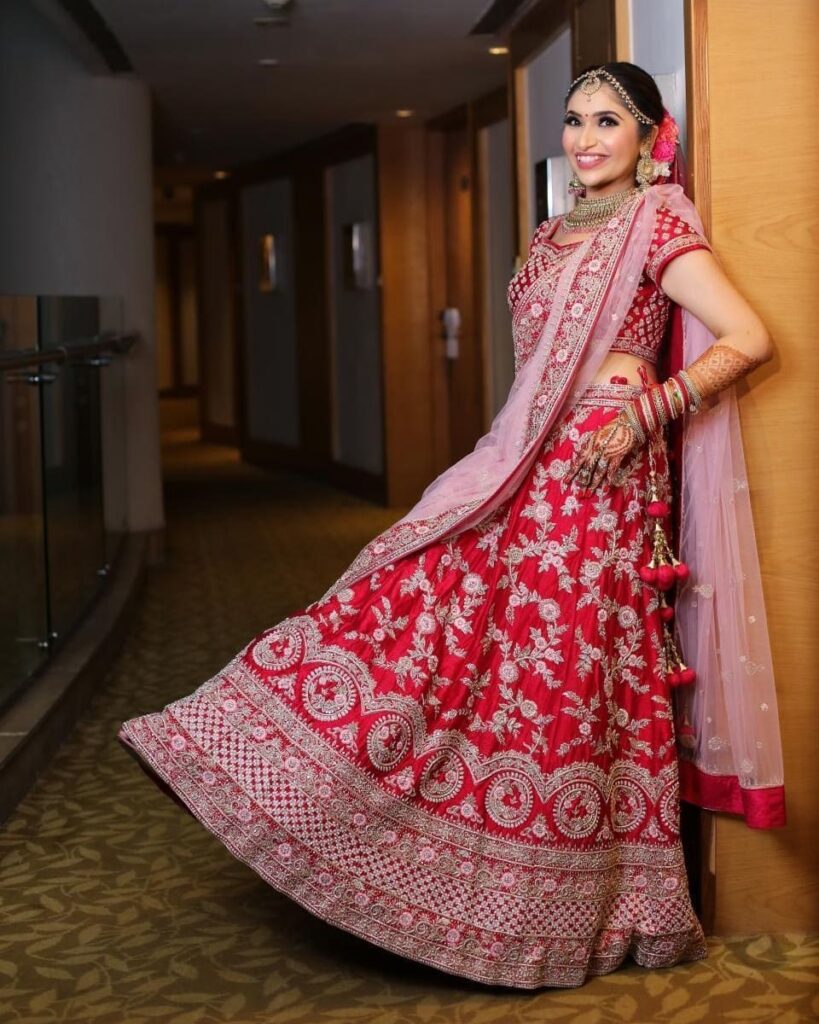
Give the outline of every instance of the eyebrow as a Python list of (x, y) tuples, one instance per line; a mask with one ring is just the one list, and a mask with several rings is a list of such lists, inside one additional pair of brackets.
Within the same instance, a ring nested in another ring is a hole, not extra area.
[[(622, 115), (614, 111), (598, 111), (593, 114), (588, 116), (610, 116), (621, 117)], [(567, 109), (566, 114), (572, 114), (579, 117), (582, 116), (575, 111), (571, 109)]]

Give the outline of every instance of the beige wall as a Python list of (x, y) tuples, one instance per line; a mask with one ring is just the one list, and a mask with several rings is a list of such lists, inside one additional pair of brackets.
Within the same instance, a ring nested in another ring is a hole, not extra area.
[(819, 721), (819, 650), (816, 599), (819, 404), (817, 400), (819, 307), (819, 3), (814, 0), (690, 0), (705, 18), (708, 101), (707, 146), (701, 156), (710, 163), (711, 239), (728, 274), (763, 317), (776, 343), (777, 356), (749, 377), (750, 389), (740, 387), (740, 410), (780, 704), (789, 823), (783, 831), (755, 832), (730, 816), (716, 815), (714, 852), (716, 880), (714, 932), (718, 934), (815, 929), (819, 923), (819, 890), (816, 868), (819, 839), (816, 732)]

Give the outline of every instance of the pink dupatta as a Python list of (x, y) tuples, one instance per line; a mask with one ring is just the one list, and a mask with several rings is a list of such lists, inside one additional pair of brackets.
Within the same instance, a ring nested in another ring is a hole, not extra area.
[[(680, 508), (680, 558), (690, 566), (692, 576), (676, 598), (678, 642), (684, 658), (698, 673), (694, 686), (676, 688), (676, 720), (690, 723), (689, 745), (680, 749), (682, 798), (703, 807), (741, 814), (750, 827), (775, 827), (785, 824), (782, 761), (774, 681), (734, 387), (722, 392), (714, 406), (686, 418), (682, 425)], [(646, 262), (658, 208), (664, 206), (702, 233), (698, 212), (677, 183), (651, 186), (573, 251), (560, 273), (546, 325), (531, 355), (518, 372), (507, 401), (473, 451), (445, 471), (426, 488), (417, 504), (400, 520), (368, 544), (321, 601), (404, 556), (480, 522), (512, 494), (529, 469), (552, 426), (568, 412), (597, 373), (633, 301)], [(688, 365), (716, 340), (706, 327), (686, 311), (682, 313), (682, 342), (672, 353), (672, 362)]]

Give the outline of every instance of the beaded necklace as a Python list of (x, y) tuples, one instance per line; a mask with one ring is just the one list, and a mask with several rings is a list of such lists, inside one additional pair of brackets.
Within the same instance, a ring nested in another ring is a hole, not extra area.
[(563, 228), (568, 232), (579, 229), (588, 228), (601, 225), (614, 215), (619, 208), (642, 192), (641, 188), (635, 186), (626, 190), (602, 197), (589, 198), (577, 197), (575, 208), (561, 218)]

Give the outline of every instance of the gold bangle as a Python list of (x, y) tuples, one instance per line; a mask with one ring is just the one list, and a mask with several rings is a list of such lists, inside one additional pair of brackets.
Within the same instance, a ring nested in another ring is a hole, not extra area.
[(667, 379), (662, 385), (666, 401), (666, 413), (667, 419), (671, 419), (676, 418), (677, 407), (674, 399), (673, 390)]
[(646, 436), (637, 416), (634, 408), (631, 402), (624, 406), (622, 410), (629, 425), (633, 431), (639, 443), (642, 444), (646, 442)]
[(667, 382), (673, 405), (678, 415), (685, 411), (685, 399), (676, 380), (672, 377)]
[(687, 370), (680, 370), (678, 375), (685, 385), (689, 392), (694, 412), (698, 411), (703, 402), (702, 396)]
[(652, 388), (652, 395), (655, 407), (657, 411), (659, 422), (658, 430), (664, 426), (668, 418), (667, 411), (663, 403), (662, 398), (659, 392), (659, 388)]

